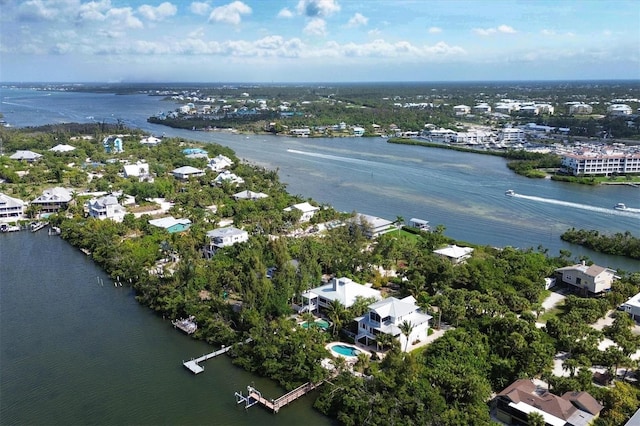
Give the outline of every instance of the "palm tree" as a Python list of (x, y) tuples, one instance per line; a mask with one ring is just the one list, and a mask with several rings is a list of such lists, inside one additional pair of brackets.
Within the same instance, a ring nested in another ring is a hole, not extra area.
[(405, 350), (403, 351), (407, 352), (408, 345), (409, 341), (409, 337), (414, 328), (414, 325), (410, 322), (406, 320), (405, 320), (398, 326), (402, 334), (405, 336), (406, 340), (405, 345)]
[(333, 336), (337, 335), (338, 330), (342, 327), (343, 318), (346, 312), (344, 305), (338, 300), (332, 300), (329, 304), (327, 308), (327, 314), (329, 318), (333, 324)]
[(545, 426), (546, 423), (544, 418), (541, 413), (535, 412), (530, 412), (527, 416), (527, 422), (529, 426)]
[(398, 230), (398, 235), (400, 235), (400, 233), (402, 226), (404, 223), (404, 217), (400, 216), (397, 216), (395, 222), (396, 225)]
[(359, 352), (357, 356), (357, 360), (353, 367), (359, 372), (363, 373), (368, 369), (369, 365), (369, 356), (363, 352)]

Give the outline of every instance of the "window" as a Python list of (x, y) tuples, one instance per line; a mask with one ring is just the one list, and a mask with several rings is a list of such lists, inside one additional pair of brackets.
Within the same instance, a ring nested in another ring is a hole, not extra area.
[(380, 317), (376, 312), (372, 311), (370, 311), (369, 316), (370, 320), (376, 322), (380, 322)]

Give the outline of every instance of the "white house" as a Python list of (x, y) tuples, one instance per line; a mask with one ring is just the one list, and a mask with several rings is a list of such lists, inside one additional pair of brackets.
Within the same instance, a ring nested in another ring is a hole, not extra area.
[(228, 227), (218, 228), (207, 232), (207, 236), (209, 239), (209, 243), (204, 248), (204, 254), (206, 258), (210, 258), (214, 255), (216, 251), (224, 247), (232, 246), (232, 245), (248, 241), (249, 235), (247, 231), (230, 226)]
[[(428, 335), (429, 321), (432, 317), (422, 312), (412, 296), (408, 296), (402, 299), (390, 297), (369, 305), (369, 310), (364, 316), (356, 318), (358, 325), (358, 330), (355, 341), (368, 346), (376, 341), (376, 336), (382, 333), (387, 334), (392, 336), (400, 342), (400, 346), (404, 351), (411, 344), (416, 341), (426, 339)], [(409, 336), (405, 336), (400, 329), (401, 324), (406, 321), (412, 326)]]
[(124, 170), (123, 174), (125, 178), (136, 177), (141, 182), (146, 181), (153, 182), (153, 178), (149, 170), (149, 164), (139, 161), (134, 164), (129, 164), (124, 166)]
[(68, 206), (72, 199), (72, 193), (68, 189), (60, 187), (55, 187), (43, 191), (43, 194), (30, 203), (39, 207), (40, 214), (54, 213)]
[(0, 221), (15, 221), (19, 220), (23, 218), (24, 210), (26, 203), (20, 199), (14, 198), (0, 192)]
[(117, 198), (113, 195), (109, 195), (104, 197), (91, 199), (88, 203), (89, 211), (89, 216), (100, 220), (109, 219), (118, 222), (122, 222), (126, 213), (126, 209), (121, 205), (119, 203)]
[(503, 128), (499, 134), (499, 140), (506, 143), (517, 143), (526, 141), (525, 134), (523, 130), (518, 128)]
[(299, 203), (289, 207), (288, 207), (283, 210), (289, 212), (289, 211), (298, 210), (303, 213), (299, 220), (301, 222), (308, 222), (314, 215), (318, 210), (319, 212), (319, 207), (314, 206), (307, 202), (302, 202), (304, 203)]
[(453, 107), (454, 113), (459, 116), (460, 115), (466, 115), (470, 113), (471, 112), (471, 108), (469, 106), (465, 105), (458, 105)]
[(36, 161), (42, 157), (42, 155), (28, 150), (17, 150), (16, 153), (12, 154), (9, 158), (15, 160), (23, 160), (30, 163)]
[(68, 152), (75, 150), (76, 148), (70, 145), (66, 144), (59, 144), (48, 150), (48, 151), (61, 153)]
[(479, 114), (486, 114), (491, 112), (491, 106), (485, 103), (484, 103), (474, 106), (473, 109), (474, 113)]
[(607, 107), (607, 112), (609, 115), (616, 116), (620, 116), (631, 115), (633, 111), (631, 107), (629, 105), (623, 104), (613, 104)]
[(625, 302), (622, 306), (625, 312), (626, 312), (636, 321), (640, 322), (640, 293), (638, 293)]
[(154, 146), (158, 145), (161, 141), (162, 140), (153, 136), (147, 136), (140, 140), (140, 143), (144, 145), (150, 146)]
[(358, 126), (354, 126), (352, 130), (353, 130), (353, 132), (354, 136), (359, 137), (363, 136), (365, 132), (365, 129), (363, 128)]
[(269, 197), (268, 196), (268, 195), (264, 193), (259, 192), (255, 192), (248, 190), (244, 190), (233, 195), (233, 197), (236, 201), (239, 200), (256, 200)]
[(451, 262), (455, 264), (459, 264), (470, 258), (474, 250), (473, 248), (467, 247), (460, 247), (454, 244), (441, 249), (435, 250), (434, 251), (435, 254), (443, 258), (451, 260)]
[(358, 297), (365, 298), (373, 298), (380, 301), (382, 298), (380, 291), (371, 288), (370, 285), (364, 285), (357, 283), (346, 277), (340, 278), (333, 278), (326, 284), (309, 290), (302, 294), (302, 298), (304, 299), (303, 308), (310, 312), (316, 311), (320, 308), (327, 308), (331, 302), (336, 300), (340, 302), (344, 307), (349, 308), (354, 304)]
[(586, 265), (584, 261), (582, 263), (557, 269), (555, 270), (561, 277), (562, 282), (575, 287), (585, 293), (592, 295), (597, 295), (611, 288), (613, 281), (618, 278), (615, 270), (593, 264), (594, 265)]
[(207, 167), (214, 171), (219, 172), (233, 165), (233, 161), (225, 156), (221, 154), (209, 160)]
[(569, 114), (574, 114), (578, 115), (585, 114), (591, 114), (593, 110), (593, 108), (591, 105), (578, 103), (579, 104), (573, 104), (569, 105)]
[(206, 175), (204, 171), (191, 166), (183, 166), (173, 170), (171, 173), (175, 178), (183, 180), (187, 180), (192, 177), (198, 177)]
[(149, 220), (148, 223), (153, 226), (165, 229), (167, 232), (172, 233), (182, 232), (188, 230), (191, 225), (191, 221), (186, 218), (181, 218), (177, 219), (171, 216), (162, 218)]
[(244, 179), (227, 170), (220, 173), (216, 177), (211, 183), (215, 185), (217, 184), (219, 185), (225, 182), (228, 182), (237, 186), (244, 183)]
[(393, 231), (398, 230), (398, 227), (392, 221), (382, 218), (366, 214), (357, 213), (352, 220), (355, 225), (363, 225), (365, 235), (369, 238), (374, 238), (380, 235)]

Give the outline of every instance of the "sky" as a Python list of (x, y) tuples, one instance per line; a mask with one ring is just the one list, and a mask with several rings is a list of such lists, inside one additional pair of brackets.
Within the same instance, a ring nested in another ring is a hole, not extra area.
[(272, 83), (317, 82), (469, 81), (632, 79), (640, 79), (640, 1), (636, 0), (218, 0), (195, 1), (185, 0), (155, 1), (151, 0), (0, 0), (0, 82), (239, 82)]

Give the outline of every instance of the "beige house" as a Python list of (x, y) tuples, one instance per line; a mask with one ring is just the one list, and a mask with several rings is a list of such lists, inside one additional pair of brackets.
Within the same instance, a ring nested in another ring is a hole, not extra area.
[(582, 293), (590, 295), (597, 295), (609, 290), (614, 282), (618, 277), (615, 275), (616, 271), (608, 268), (596, 265), (586, 265), (584, 261), (583, 263), (556, 269), (556, 272), (563, 283), (573, 286), (580, 290)]

